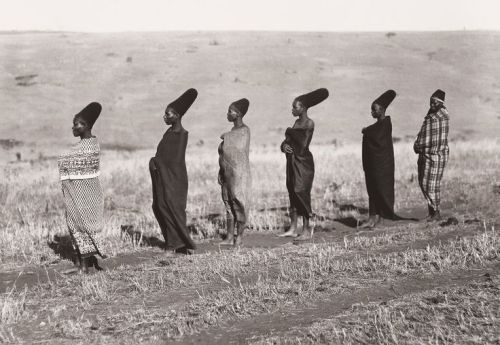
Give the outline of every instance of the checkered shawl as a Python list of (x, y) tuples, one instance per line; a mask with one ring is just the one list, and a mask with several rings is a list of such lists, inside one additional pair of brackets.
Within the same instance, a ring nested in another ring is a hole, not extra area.
[(435, 211), (439, 211), (440, 199), (440, 184), (449, 155), (448, 139), (449, 127), (449, 116), (446, 108), (442, 107), (437, 112), (428, 114), (425, 118), (420, 131), (414, 143), (414, 149), (415, 153), (419, 154), (418, 165), (418, 178), (420, 187), (428, 203)]
[(437, 155), (436, 159), (447, 159), (449, 151), (448, 144), (449, 122), (448, 110), (443, 106), (437, 112), (428, 114), (425, 118), (419, 133), (418, 134), (414, 144), (414, 150), (416, 154), (433, 155)]

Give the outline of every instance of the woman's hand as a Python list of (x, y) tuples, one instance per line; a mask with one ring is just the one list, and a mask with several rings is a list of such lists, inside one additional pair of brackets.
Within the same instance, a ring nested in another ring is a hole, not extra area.
[(419, 154), (420, 154), (420, 147), (419, 149), (418, 145), (416, 141), (413, 146), (414, 153)]
[(223, 183), (223, 177), (222, 170), (219, 170), (218, 177), (218, 181), (219, 185), (221, 185), (222, 187)]
[(293, 148), (287, 143), (283, 143), (282, 146), (282, 151), (285, 153), (289, 154), (293, 153)]

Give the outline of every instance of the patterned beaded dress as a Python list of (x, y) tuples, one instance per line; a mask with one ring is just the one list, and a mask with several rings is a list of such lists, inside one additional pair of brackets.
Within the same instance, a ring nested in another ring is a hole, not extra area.
[(102, 230), (103, 222), (103, 213), (104, 205), (102, 189), (98, 177), (100, 173), (99, 166), (99, 160), (100, 148), (96, 137), (92, 137), (83, 139), (73, 147), (71, 151), (60, 156), (58, 160), (59, 173), (62, 185), (63, 197), (66, 210), (66, 219), (73, 246), (79, 257), (83, 258), (98, 254), (102, 256), (99, 250), (99, 244), (96, 238), (96, 234)]

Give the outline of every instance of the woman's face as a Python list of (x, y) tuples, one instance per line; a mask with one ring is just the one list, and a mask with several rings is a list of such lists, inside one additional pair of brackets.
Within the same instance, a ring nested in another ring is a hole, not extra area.
[(176, 123), (180, 118), (180, 117), (173, 109), (169, 108), (167, 108), (163, 117), (164, 121), (167, 125), (172, 125)]
[(431, 97), (430, 100), (430, 106), (431, 110), (436, 111), (438, 110), (441, 105), (441, 102), (437, 99), (433, 97)]
[(294, 101), (292, 105), (292, 114), (294, 117), (298, 117), (299, 116), (304, 112), (305, 108), (300, 101)]
[(86, 131), (90, 130), (90, 129), (86, 121), (80, 117), (79, 116), (75, 116), (73, 120), (73, 124), (72, 131), (74, 136), (77, 137), (83, 135)]
[(381, 117), (385, 113), (385, 109), (380, 105), (376, 103), (372, 103), (371, 110), (371, 114), (373, 118), (377, 119)]
[(239, 112), (231, 106), (228, 109), (227, 118), (229, 122), (233, 122), (238, 118), (236, 117), (240, 116)]

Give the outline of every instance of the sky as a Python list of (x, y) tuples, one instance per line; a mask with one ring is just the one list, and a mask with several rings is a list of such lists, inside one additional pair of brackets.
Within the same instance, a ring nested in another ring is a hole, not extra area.
[(0, 0), (0, 31), (40, 30), (98, 32), (145, 31), (214, 30), (274, 30), (297, 31), (413, 31), (472, 30), (500, 30), (500, 0), (494, 0), (301, 0), (102, 0)]

